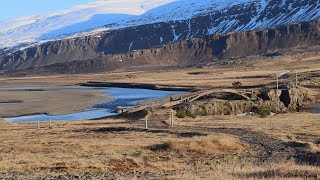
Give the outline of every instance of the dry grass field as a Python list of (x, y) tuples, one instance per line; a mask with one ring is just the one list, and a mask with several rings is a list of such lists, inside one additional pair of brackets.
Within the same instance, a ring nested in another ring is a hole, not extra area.
[[(38, 123), (11, 123), (0, 121), (0, 178), (17, 179), (306, 179), (320, 179), (320, 115), (303, 112), (279, 114), (263, 118), (256, 116), (199, 116), (195, 118), (174, 119), (175, 127), (170, 127), (163, 122), (169, 117), (160, 110), (154, 112), (150, 117), (148, 130), (144, 130), (144, 117), (132, 113), (127, 117), (118, 117), (87, 121), (75, 121), (53, 122), (52, 127), (46, 122), (42, 122), (38, 130)], [(308, 93), (319, 100), (320, 66), (320, 55), (315, 53), (302, 53), (295, 55), (289, 55), (241, 62), (237, 65), (225, 65), (219, 64), (198, 68), (175, 69), (152, 72), (113, 72), (101, 74), (70, 75), (43, 77), (1, 78), (0, 82), (1, 86), (52, 85), (73, 85), (90, 81), (124, 82), (196, 86), (202, 88), (231, 87), (233, 81), (239, 81), (245, 86), (255, 86), (275, 83), (275, 74), (284, 71), (298, 72), (301, 85), (312, 86)], [(0, 97), (12, 100), (21, 100), (25, 101), (36, 96), (40, 99), (49, 99), (43, 103), (49, 109), (41, 111), (61, 113), (61, 111), (54, 110), (60, 100), (52, 100), (39, 92), (33, 92), (29, 94), (11, 95), (19, 98), (8, 98), (11, 93), (3, 94), (0, 90)], [(63, 98), (71, 98), (72, 106), (85, 103), (93, 104), (101, 94), (97, 91), (90, 94), (75, 94), (71, 95), (64, 92)], [(58, 90), (55, 95), (61, 95)], [(70, 106), (65, 104), (61, 107)]]
[(268, 118), (258, 118), (254, 116), (240, 116), (242, 117), (226, 116), (198, 117), (195, 119), (184, 119), (179, 121), (179, 125), (186, 127), (196, 127), (219, 128), (224, 128), (245, 129), (253, 131), (265, 133), (270, 137), (281, 140), (285, 142), (295, 142), (299, 143), (304, 144), (309, 147), (312, 152), (320, 152), (320, 145), (319, 141), (320, 137), (320, 118), (318, 114), (302, 113), (292, 113), (288, 114), (282, 114), (266, 117)]
[[(320, 178), (320, 170), (317, 166), (307, 165), (303, 163), (296, 163), (294, 159), (285, 159), (286, 153), (279, 158), (275, 152), (269, 160), (263, 161), (257, 153), (259, 150), (264, 151), (263, 146), (254, 148), (244, 139), (259, 137), (254, 143), (266, 144), (277, 151), (279, 141), (284, 143), (295, 142), (302, 144), (308, 144), (304, 149), (313, 153), (319, 152), (320, 129), (319, 116), (305, 113), (306, 114), (294, 114), (289, 118), (285, 115), (279, 115), (263, 119), (256, 117), (245, 118), (232, 116), (187, 118), (187, 119), (175, 119), (176, 124), (174, 128), (156, 130), (152, 129), (145, 131), (139, 123), (133, 123), (125, 119), (109, 119), (94, 121), (55, 122), (50, 130), (49, 123), (42, 122), (39, 130), (36, 123), (0, 123), (0, 139), (1, 143), (0, 152), (0, 177), (22, 178), (27, 176), (31, 179), (36, 177), (55, 178), (63, 177), (70, 178), (80, 177), (85, 178), (113, 178), (117, 177), (128, 178), (135, 178), (192, 179), (211, 178), (215, 179), (280, 178)], [(269, 136), (276, 140), (268, 145)], [(245, 133), (238, 133), (237, 129), (242, 129)], [(259, 134), (250, 134), (251, 131)], [(290, 149), (290, 145), (284, 147)]]

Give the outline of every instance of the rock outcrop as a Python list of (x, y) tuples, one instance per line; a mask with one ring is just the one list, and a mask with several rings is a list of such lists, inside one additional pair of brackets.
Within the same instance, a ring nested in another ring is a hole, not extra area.
[(276, 113), (279, 112), (296, 111), (303, 107), (305, 102), (309, 102), (310, 101), (305, 90), (300, 88), (292, 88), (288, 89), (284, 89), (278, 90), (273, 89), (267, 90), (256, 90), (252, 93), (251, 97), (256, 97), (256, 99), (248, 100), (235, 100), (215, 99), (203, 100), (187, 103), (182, 105), (182, 107), (192, 114), (203, 115), (234, 115), (252, 112), (259, 113), (261, 107), (268, 109), (268, 111)]

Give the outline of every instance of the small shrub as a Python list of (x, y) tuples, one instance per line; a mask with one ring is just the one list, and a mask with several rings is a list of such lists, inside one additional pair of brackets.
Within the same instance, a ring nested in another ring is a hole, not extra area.
[(178, 110), (176, 114), (176, 117), (180, 118), (184, 118), (189, 117), (196, 118), (197, 116), (197, 114), (195, 113), (188, 112), (186, 109), (182, 108)]
[(183, 108), (179, 108), (181, 109), (177, 110), (176, 117), (179, 118), (186, 118), (187, 116), (187, 111)]
[(320, 145), (320, 139), (316, 139), (314, 143)]
[(187, 116), (192, 118), (196, 118), (198, 116), (196, 115), (198, 114), (194, 113), (187, 112)]
[(172, 143), (168, 142), (167, 142), (160, 144), (156, 144), (149, 147), (150, 150), (153, 151), (167, 151), (171, 149), (172, 149)]
[(264, 118), (270, 115), (271, 115), (271, 108), (267, 106), (262, 106), (258, 109), (258, 113), (261, 118)]
[(209, 114), (206, 109), (201, 109), (203, 110), (199, 110), (195, 113), (198, 115), (203, 116), (208, 116)]

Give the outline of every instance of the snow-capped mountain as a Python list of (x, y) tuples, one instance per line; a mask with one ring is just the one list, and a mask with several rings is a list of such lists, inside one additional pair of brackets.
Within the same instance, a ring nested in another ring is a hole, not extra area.
[(174, 0), (101, 0), (82, 5), (81, 5), (65, 10), (46, 14), (23, 17), (11, 20), (0, 21), (0, 47), (11, 47), (23, 43), (31, 43), (46, 40), (62, 38), (68, 35), (85, 31), (120, 22), (124, 20), (133, 18), (138, 15), (140, 15), (151, 9), (173, 1)]
[[(8, 70), (13, 69), (19, 69), (80, 60), (95, 59), (111, 54), (124, 53), (134, 50), (147, 49), (155, 46), (169, 44), (193, 38), (201, 38), (208, 35), (217, 33), (224, 34), (231, 32), (247, 31), (261, 29), (268, 29), (283, 25), (311, 21), (320, 18), (320, 0), (302, 0), (296, 1), (286, 0), (171, 0), (105, 0), (85, 5), (51, 15), (36, 22), (30, 23), (17, 27), (17, 23), (13, 23), (15, 28), (0, 33), (0, 44), (7, 46), (17, 45), (17, 43), (28, 43), (28, 46), (16, 51), (12, 51), (8, 54), (0, 55), (0, 69)], [(276, 32), (281, 34), (300, 33), (294, 29), (285, 29)], [(300, 31), (309, 31), (308, 27), (299, 27)], [(223, 50), (224, 46), (219, 46), (215, 48)], [(277, 33), (272, 36), (277, 37)]]
[[(101, 0), (84, 5), (80, 5), (70, 9), (58, 12), (15, 19), (0, 22), (0, 47), (10, 47), (25, 43), (32, 43), (64, 38), (69, 36), (74, 37), (110, 30), (155, 23), (186, 20), (198, 17), (210, 15), (210, 22), (204, 34), (223, 33), (234, 31), (241, 31), (266, 28), (284, 24), (301, 22), (315, 19), (320, 17), (320, 0), (303, 0), (299, 1), (283, 0), (178, 0)], [(191, 27), (195, 22), (188, 22)], [(176, 40), (180, 40), (177, 36)]]
[(234, 31), (242, 31), (272, 27), (279, 25), (302, 22), (320, 18), (320, 0), (301, 0), (297, 1), (287, 0), (200, 0), (202, 1), (194, 0), (179, 0), (174, 2), (155, 8), (131, 20), (119, 23), (119, 25), (124, 27), (163, 22), (188, 20), (197, 17), (210, 16), (210, 21), (207, 34), (220, 33), (224, 33)]

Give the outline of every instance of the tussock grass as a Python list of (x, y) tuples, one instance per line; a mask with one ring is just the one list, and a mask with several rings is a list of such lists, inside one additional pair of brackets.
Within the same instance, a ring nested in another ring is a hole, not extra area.
[(174, 140), (164, 143), (151, 146), (150, 149), (157, 152), (162, 152), (166, 151), (169, 152), (173, 152), (181, 154), (199, 154), (220, 157), (224, 155), (232, 155), (236, 154), (239, 155), (244, 154), (247, 150), (247, 145), (242, 143), (236, 138), (227, 136), (218, 135), (214, 136), (210, 136), (202, 137), (197, 137), (186, 139), (178, 140)]
[(291, 179), (320, 179), (320, 172), (319, 168), (314, 166), (300, 165), (290, 161), (274, 163), (267, 163), (258, 165), (248, 162), (228, 164), (216, 164), (210, 167), (200, 167), (197, 171), (193, 170), (186, 171), (183, 173), (176, 175), (169, 176), (168, 179), (177, 179), (181, 180), (186, 179), (198, 180), (203, 179), (215, 179), (219, 180), (230, 179)]
[(320, 176), (320, 170), (317, 166), (300, 165), (293, 162), (287, 161), (289, 162), (272, 163), (268, 164), (264, 164), (256, 166), (252, 165), (246, 165), (241, 168), (237, 167), (236, 167), (234, 172), (231, 174), (234, 175), (239, 178), (246, 179), (248, 178), (253, 179), (268, 179), (272, 178), (279, 179), (288, 179), (286, 178), (295, 179), (307, 178), (310, 179), (318, 179)]

